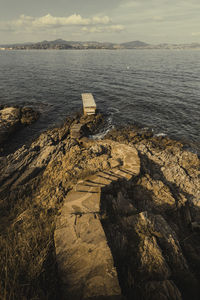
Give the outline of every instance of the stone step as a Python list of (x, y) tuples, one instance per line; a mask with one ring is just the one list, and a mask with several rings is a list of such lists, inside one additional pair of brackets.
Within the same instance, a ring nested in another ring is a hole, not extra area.
[[(79, 180), (74, 188), (69, 192), (64, 200), (64, 204), (62, 208), (61, 214), (58, 219), (54, 236), (58, 269), (61, 280), (62, 293), (69, 300), (113, 300), (122, 299), (121, 291), (111, 251), (108, 245), (106, 236), (99, 218), (100, 209), (101, 193), (103, 188), (108, 186), (115, 182), (122, 180), (129, 180), (134, 176), (139, 174), (140, 168), (139, 158), (135, 149), (128, 146), (113, 142), (111, 143), (114, 148), (114, 154), (109, 160), (111, 168), (97, 173), (83, 180)], [(101, 144), (106, 144), (106, 141)]]
[(86, 182), (85, 182), (81, 184), (77, 184), (74, 188), (74, 191), (79, 192), (83, 192), (98, 193), (100, 192), (101, 188), (99, 185), (91, 185)]
[(72, 190), (67, 196), (64, 201), (63, 210), (63, 214), (67, 213), (68, 214), (76, 214), (89, 213), (93, 212), (96, 213), (100, 212), (100, 193), (86, 192), (80, 192)]
[(87, 182), (91, 182), (92, 183), (101, 187), (103, 187), (108, 185), (113, 181), (112, 179), (114, 178), (112, 178), (107, 175), (105, 176), (106, 175), (102, 172), (101, 172), (97, 173), (97, 174), (90, 177), (89, 181), (87, 179)]
[(107, 244), (105, 234), (98, 216), (91, 214), (85, 214), (81, 216), (70, 215), (66, 220), (64, 225), (59, 223), (55, 232), (55, 243), (59, 272), (62, 279), (62, 286), (61, 286), (63, 294), (67, 295), (67, 299), (73, 300), (94, 299), (110, 299), (111, 295), (115, 299), (121, 299), (121, 290), (118, 281), (117, 274), (110, 249)]

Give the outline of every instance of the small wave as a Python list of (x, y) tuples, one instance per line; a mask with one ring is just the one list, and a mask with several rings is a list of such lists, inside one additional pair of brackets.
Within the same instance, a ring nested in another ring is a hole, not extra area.
[(111, 126), (113, 121), (113, 118), (111, 116), (107, 118), (107, 123), (108, 125), (106, 126)]
[(107, 112), (111, 114), (119, 113), (121, 111), (117, 108), (111, 107), (109, 108), (108, 108)]
[(111, 124), (107, 126), (102, 130), (102, 131), (96, 134), (92, 135), (91, 135), (88, 137), (94, 140), (100, 140), (104, 138), (108, 132), (115, 128), (116, 127), (112, 124)]
[(164, 133), (158, 133), (153, 136), (160, 137), (164, 137), (168, 134)]
[(142, 129), (145, 130), (152, 131), (154, 130), (148, 127), (143, 127)]

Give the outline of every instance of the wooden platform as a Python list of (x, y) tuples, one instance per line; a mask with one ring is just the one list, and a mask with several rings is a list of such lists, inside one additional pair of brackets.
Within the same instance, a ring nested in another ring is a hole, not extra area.
[(83, 107), (83, 111), (85, 115), (92, 115), (96, 113), (96, 105), (93, 95), (90, 93), (83, 93), (82, 95)]

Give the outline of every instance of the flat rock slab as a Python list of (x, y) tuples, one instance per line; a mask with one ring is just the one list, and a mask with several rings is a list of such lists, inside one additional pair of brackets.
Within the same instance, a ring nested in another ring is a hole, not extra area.
[(57, 262), (59, 267), (59, 272), (62, 279), (62, 287), (63, 295), (66, 295), (66, 299), (86, 299), (92, 297), (114, 295), (120, 295), (121, 291), (118, 282), (117, 275), (110, 250), (107, 244), (106, 237), (102, 227), (98, 216), (92, 213), (90, 213), (79, 216), (74, 214), (68, 216), (66, 220), (62, 219), (60, 224), (57, 224), (57, 229), (55, 233)]
[(93, 193), (85, 191), (76, 191), (72, 190), (68, 195), (63, 206), (62, 213), (63, 214), (74, 214), (93, 213), (99, 213), (100, 211), (100, 193), (93, 192)]
[(54, 236), (58, 269), (61, 280), (63, 299), (77, 300), (92, 299), (122, 299), (121, 291), (111, 251), (107, 243), (107, 240), (99, 218), (101, 203), (101, 192), (103, 188), (109, 186), (112, 182), (122, 180), (129, 180), (134, 176), (138, 175), (140, 171), (140, 162), (136, 148), (114, 142), (108, 141), (101, 142), (96, 142), (102, 146), (111, 146), (111, 152), (110, 169), (104, 170), (78, 182), (68, 194), (65, 199), (61, 214), (58, 219)]

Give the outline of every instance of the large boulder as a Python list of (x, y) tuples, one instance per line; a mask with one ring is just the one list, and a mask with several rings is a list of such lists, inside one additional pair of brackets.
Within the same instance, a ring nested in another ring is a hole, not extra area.
[(8, 107), (1, 110), (0, 111), (0, 144), (4, 142), (8, 137), (11, 134), (19, 127), (20, 123), (20, 108)]

